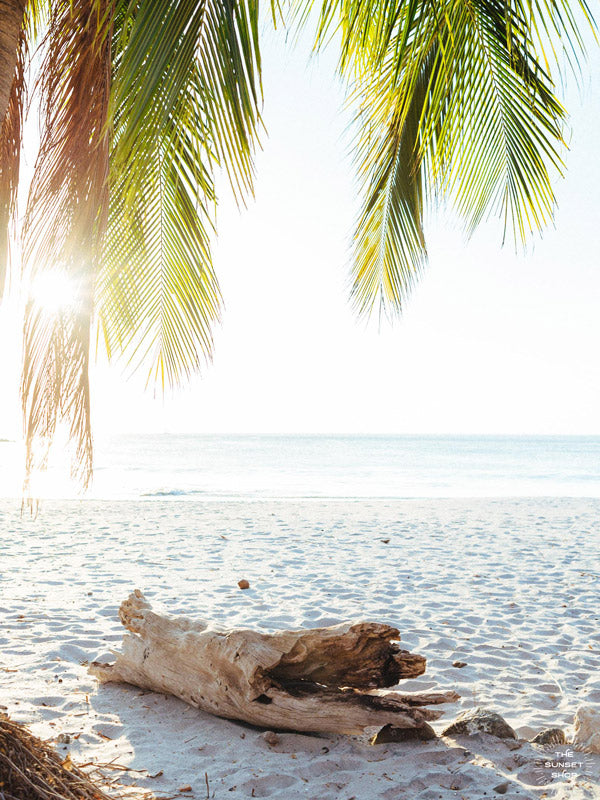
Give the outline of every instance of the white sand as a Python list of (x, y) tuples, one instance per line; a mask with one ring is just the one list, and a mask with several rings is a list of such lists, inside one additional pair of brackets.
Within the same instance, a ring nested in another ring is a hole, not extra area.
[[(421, 680), (403, 683), (405, 689), (455, 688), (463, 699), (447, 708), (438, 730), (462, 710), (483, 704), (502, 714), (525, 739), (547, 726), (568, 727), (580, 703), (600, 708), (600, 500), (441, 500), (398, 502), (229, 502), (224, 504), (171, 501), (45, 503), (37, 520), (21, 517), (15, 503), (0, 504), (0, 702), (14, 719), (29, 723), (35, 733), (54, 742), (60, 734), (70, 734), (72, 742), (58, 747), (79, 763), (117, 763), (138, 771), (105, 770), (111, 778), (169, 798), (189, 783), (195, 798), (214, 798), (254, 797), (376, 800), (499, 797), (492, 788), (509, 780), (506, 798), (600, 798), (600, 756), (589, 756), (578, 778), (564, 781), (535, 766), (547, 754), (529, 745), (503, 742), (486, 736), (371, 747), (361, 739), (281, 734), (279, 746), (269, 747), (258, 730), (203, 714), (177, 700), (122, 686), (97, 687), (83, 664), (94, 659), (106, 660), (121, 638), (117, 606), (136, 586), (168, 610), (216, 619), (225, 626), (254, 626), (269, 630), (287, 627), (330, 625), (346, 619), (371, 619), (399, 626), (405, 647), (428, 657), (428, 670)], [(243, 593), (235, 585), (243, 576), (252, 587)], [(451, 666), (456, 659), (468, 663), (462, 670)]]

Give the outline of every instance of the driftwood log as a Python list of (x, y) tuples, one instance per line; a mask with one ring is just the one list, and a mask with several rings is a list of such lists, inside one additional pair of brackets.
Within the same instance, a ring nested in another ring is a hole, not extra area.
[(455, 692), (412, 694), (379, 691), (386, 687), (395, 686), (401, 679), (417, 677), (425, 671), (425, 658), (399, 648), (399, 630), (384, 624), (367, 622), (268, 634), (247, 630), (218, 631), (205, 622), (156, 614), (138, 589), (120, 607), (119, 616), (128, 633), (124, 634), (122, 649), (113, 665), (93, 663), (89, 671), (102, 682), (126, 682), (143, 688), (174, 695), (206, 712), (264, 727), (298, 731), (356, 734), (369, 727), (419, 728), (442, 715), (441, 711), (427, 707), (459, 699)]

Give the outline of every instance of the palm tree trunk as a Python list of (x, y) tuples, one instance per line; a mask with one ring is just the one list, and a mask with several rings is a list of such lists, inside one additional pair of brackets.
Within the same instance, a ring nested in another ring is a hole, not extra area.
[(17, 63), (19, 47), (19, 38), (23, 20), (26, 0), (0, 0), (0, 125), (6, 116)]

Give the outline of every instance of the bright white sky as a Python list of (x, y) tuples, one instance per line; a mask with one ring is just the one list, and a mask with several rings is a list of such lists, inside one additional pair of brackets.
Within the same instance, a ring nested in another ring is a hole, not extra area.
[[(400, 321), (392, 328), (356, 322), (346, 298), (349, 243), (357, 203), (345, 129), (349, 119), (341, 111), (342, 93), (333, 75), (333, 54), (307, 64), (307, 48), (285, 46), (284, 34), (267, 32), (263, 44), (266, 123), (269, 135), (257, 160), (256, 200), (241, 215), (230, 201), (222, 203), (216, 260), (226, 304), (224, 323), (218, 332), (214, 363), (190, 386), (163, 400), (143, 391), (143, 380), (125, 381), (119, 368), (98, 367), (94, 374), (94, 425), (98, 435), (114, 431), (488, 433), (600, 433), (600, 271), (597, 267), (600, 223), (600, 162), (597, 153), (600, 118), (600, 57), (594, 54), (582, 94), (569, 93), (573, 133), (566, 180), (558, 185), (559, 208), (554, 226), (523, 255), (500, 247), (501, 224), (489, 224), (468, 243), (450, 218), (432, 218), (429, 228), (430, 265)], [(19, 435), (17, 350), (20, 336), (7, 314), (0, 324), (2, 389), (0, 437)]]

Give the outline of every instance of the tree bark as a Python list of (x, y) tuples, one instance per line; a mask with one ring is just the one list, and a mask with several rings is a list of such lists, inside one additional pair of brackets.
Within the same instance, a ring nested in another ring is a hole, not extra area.
[(127, 682), (143, 688), (175, 695), (195, 707), (222, 717), (240, 720), (263, 727), (298, 731), (356, 734), (369, 727), (420, 728), (443, 713), (427, 706), (458, 700), (456, 692), (405, 694), (379, 691), (405, 678), (413, 678), (425, 672), (425, 658), (399, 648), (399, 630), (383, 624), (364, 622), (322, 628), (264, 634), (249, 630), (218, 631), (207, 624), (185, 618), (171, 618), (154, 613), (142, 593), (136, 590), (120, 607), (119, 617), (130, 633), (124, 635), (122, 651), (113, 665), (93, 663), (89, 671), (102, 682)]
[(24, 16), (25, 0), (0, 0), (0, 127), (7, 114), (12, 87), (15, 76), (19, 47), (19, 38)]

